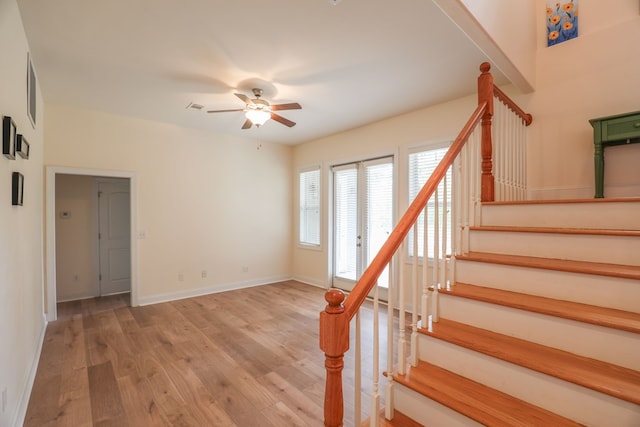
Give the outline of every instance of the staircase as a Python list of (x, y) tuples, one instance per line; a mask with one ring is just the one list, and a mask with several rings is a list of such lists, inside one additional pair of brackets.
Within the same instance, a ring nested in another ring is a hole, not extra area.
[[(481, 224), (470, 229), (469, 252), (455, 259), (455, 283), (440, 291), (438, 301), (439, 321), (419, 325), (418, 352), (420, 361), (403, 375), (393, 374), (394, 409), (405, 426), (407, 416), (420, 425), (438, 427), (485, 425), (496, 426), (640, 426), (640, 199), (596, 199), (576, 201), (485, 203), (481, 206)], [(396, 425), (393, 418), (385, 425)]]

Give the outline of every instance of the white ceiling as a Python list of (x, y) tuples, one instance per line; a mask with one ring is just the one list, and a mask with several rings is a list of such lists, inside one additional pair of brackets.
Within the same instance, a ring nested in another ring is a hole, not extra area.
[[(296, 144), (466, 95), (475, 93), (479, 64), (488, 58), (429, 0), (343, 0), (335, 6), (328, 0), (55, 0), (17, 0), (45, 103), (67, 105), (193, 127), (215, 132), (287, 144)], [(210, 109), (243, 108), (243, 103), (232, 94), (238, 91), (250, 96), (252, 87), (263, 88), (265, 98), (272, 103), (300, 102), (302, 110), (284, 111), (280, 114), (298, 124), (291, 129), (271, 120), (259, 129), (240, 130), (245, 118), (241, 112), (211, 114), (186, 108), (191, 101)], [(506, 78), (495, 68), (494, 77), (497, 84), (507, 83)]]

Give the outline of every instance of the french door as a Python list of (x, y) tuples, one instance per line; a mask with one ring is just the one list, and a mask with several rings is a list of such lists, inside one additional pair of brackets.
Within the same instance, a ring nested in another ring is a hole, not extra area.
[[(377, 253), (392, 231), (393, 223), (393, 156), (351, 163), (333, 167), (333, 221), (334, 227), (333, 246), (333, 286), (348, 291), (352, 290), (362, 273)], [(377, 281), (379, 285), (388, 288), (388, 266)]]

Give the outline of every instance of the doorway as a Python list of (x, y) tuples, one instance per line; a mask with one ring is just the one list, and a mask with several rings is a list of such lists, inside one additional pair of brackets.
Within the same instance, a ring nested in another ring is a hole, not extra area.
[(99, 284), (99, 296), (104, 296), (127, 292), (131, 291), (131, 253), (130, 198), (129, 179), (110, 179), (98, 178), (97, 182), (98, 190), (98, 248), (99, 270), (98, 276)]
[[(333, 286), (350, 292), (366, 268), (389, 236), (393, 228), (394, 173), (393, 156), (379, 158), (339, 165), (332, 168), (333, 178), (333, 233)], [(388, 266), (378, 279), (378, 284), (385, 289), (389, 287)]]
[[(92, 289), (93, 295), (126, 292), (122, 287), (124, 276), (128, 276), (129, 298), (131, 306), (136, 306), (138, 297), (138, 265), (136, 232), (137, 204), (137, 179), (135, 174), (130, 172), (110, 171), (56, 167), (47, 167), (46, 178), (46, 272), (47, 283), (45, 288), (47, 321), (57, 320), (58, 282), (57, 272), (58, 268), (57, 258), (61, 254), (56, 233), (56, 220), (61, 219), (70, 219), (74, 217), (74, 211), (66, 210), (56, 205), (56, 182), (67, 176), (77, 176), (94, 181), (94, 198), (93, 207), (96, 218), (93, 229), (93, 235), (96, 242), (93, 248), (94, 267), (96, 272)], [(99, 206), (97, 195), (99, 182), (118, 182), (128, 187), (128, 194), (115, 188), (116, 202), (122, 208), (127, 208), (114, 217), (120, 228), (117, 232), (106, 231), (120, 237), (121, 245), (123, 228), (127, 233), (123, 240), (128, 240), (129, 250), (119, 249), (113, 252), (114, 258), (108, 262), (113, 262), (111, 268), (116, 284), (101, 291), (99, 272), (100, 266), (97, 238), (99, 229), (97, 218)], [(76, 280), (76, 274), (71, 274), (71, 281)], [(79, 273), (76, 281), (80, 281), (82, 278)], [(85, 295), (80, 297), (88, 298), (92, 295)]]
[(118, 293), (130, 292), (131, 279), (130, 270), (130, 199), (129, 178), (104, 178), (86, 175), (58, 174), (56, 178), (55, 194), (56, 214), (55, 222), (56, 232), (56, 303), (106, 296)]

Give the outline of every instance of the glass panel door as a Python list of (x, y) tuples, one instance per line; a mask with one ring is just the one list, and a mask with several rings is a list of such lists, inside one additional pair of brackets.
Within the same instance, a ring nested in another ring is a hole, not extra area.
[[(393, 223), (393, 157), (387, 157), (379, 159), (371, 160), (333, 167), (334, 181), (334, 269), (333, 286), (349, 291), (354, 287), (357, 280), (375, 256), (392, 231)], [(388, 269), (381, 274), (378, 284), (388, 288)]]

